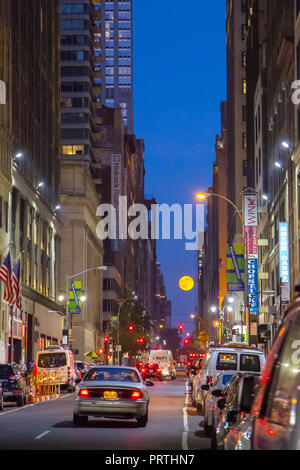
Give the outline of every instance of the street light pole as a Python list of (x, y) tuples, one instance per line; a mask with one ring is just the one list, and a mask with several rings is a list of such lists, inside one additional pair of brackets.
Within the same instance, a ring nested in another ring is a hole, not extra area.
[[(128, 301), (132, 300), (132, 298), (125, 298), (120, 304), (118, 310), (117, 321), (118, 325), (117, 332), (117, 348), (118, 346), (117, 357), (118, 365), (120, 365), (120, 327), (120, 315), (122, 306)], [(135, 295), (134, 299), (137, 300), (137, 298)]]

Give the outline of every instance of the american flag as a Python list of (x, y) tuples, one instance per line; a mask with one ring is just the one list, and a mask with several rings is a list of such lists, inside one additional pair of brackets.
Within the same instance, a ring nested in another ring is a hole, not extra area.
[(9, 252), (3, 264), (0, 269), (0, 280), (2, 280), (5, 286), (3, 299), (7, 301), (10, 305), (15, 305), (15, 295), (12, 282), (12, 278), (11, 263), (10, 254)]
[(21, 311), (22, 311), (22, 294), (21, 281), (21, 277), (20, 260), (19, 260), (14, 267), (12, 273), (12, 283), (14, 294), (15, 304), (17, 308)]

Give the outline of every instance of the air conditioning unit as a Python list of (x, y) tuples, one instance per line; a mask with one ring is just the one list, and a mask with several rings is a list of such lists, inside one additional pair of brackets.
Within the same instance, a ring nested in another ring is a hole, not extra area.
[(282, 96), (280, 93), (278, 96), (278, 103), (282, 103)]

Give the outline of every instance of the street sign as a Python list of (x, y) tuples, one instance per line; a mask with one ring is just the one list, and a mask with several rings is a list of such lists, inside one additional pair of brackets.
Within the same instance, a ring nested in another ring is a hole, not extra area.
[(115, 351), (117, 351), (121, 352), (122, 350), (122, 346), (120, 345), (116, 345), (115, 347)]

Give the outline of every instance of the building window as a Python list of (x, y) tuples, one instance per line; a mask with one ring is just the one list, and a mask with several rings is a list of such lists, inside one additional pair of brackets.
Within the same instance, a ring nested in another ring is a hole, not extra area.
[(243, 149), (246, 149), (247, 147), (247, 134), (245, 131), (242, 136), (243, 142)]
[(248, 25), (244, 24), (242, 26), (242, 40), (246, 40), (247, 34), (247, 26)]
[(242, 92), (245, 96), (247, 92), (247, 84), (246, 79), (243, 79), (242, 82)]
[(65, 155), (80, 155), (84, 154), (84, 146), (82, 145), (63, 145), (62, 148), (62, 154)]
[(243, 51), (242, 54), (242, 67), (246, 67), (247, 63), (247, 55), (246, 51)]
[(241, 0), (241, 11), (242, 13), (246, 13), (247, 11), (247, 0)]
[(61, 4), (61, 14), (81, 14), (85, 13), (85, 5), (83, 4)]

